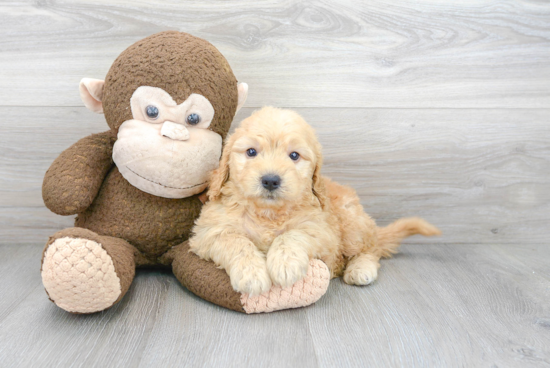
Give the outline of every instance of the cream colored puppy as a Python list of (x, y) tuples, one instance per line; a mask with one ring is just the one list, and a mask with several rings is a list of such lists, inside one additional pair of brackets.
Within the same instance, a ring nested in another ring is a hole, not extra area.
[(333, 278), (343, 274), (346, 284), (367, 285), (376, 279), (380, 257), (388, 257), (395, 253), (403, 237), (418, 234), (429, 236), (439, 234), (438, 229), (419, 218), (402, 219), (384, 228), (378, 228), (373, 220), (364, 212), (357, 195), (352, 188), (335, 183), (320, 174), (322, 163), (321, 148), (314, 131), (296, 112), (266, 106), (243, 121), (240, 127), (229, 138), (224, 148), (219, 168), (213, 172), (208, 193), (209, 201), (203, 208), (190, 241), (191, 250), (204, 259), (211, 260), (228, 272), (234, 289), (239, 292), (255, 295), (268, 291), (273, 283), (286, 288), (306, 276), (309, 259), (319, 259), (327, 263)]

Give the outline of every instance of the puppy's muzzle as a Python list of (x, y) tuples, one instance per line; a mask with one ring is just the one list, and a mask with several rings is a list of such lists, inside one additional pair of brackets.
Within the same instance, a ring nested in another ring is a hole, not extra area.
[(270, 192), (275, 190), (279, 188), (281, 183), (281, 179), (279, 175), (268, 174), (261, 177), (262, 186)]

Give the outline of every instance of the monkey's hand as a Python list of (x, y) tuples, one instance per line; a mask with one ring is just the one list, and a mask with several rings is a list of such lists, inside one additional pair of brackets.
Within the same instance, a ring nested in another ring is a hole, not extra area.
[(113, 165), (112, 156), (113, 146), (116, 138), (110, 130), (103, 133), (93, 134), (80, 140), (61, 153), (52, 164), (45, 175), (42, 188), (43, 199), (46, 206), (53, 212), (60, 215), (72, 215), (82, 212), (90, 206), (97, 194), (106, 175)]

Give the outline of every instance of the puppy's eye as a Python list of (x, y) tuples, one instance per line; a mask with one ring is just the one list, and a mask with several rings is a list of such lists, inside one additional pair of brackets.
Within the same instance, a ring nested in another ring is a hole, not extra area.
[(158, 118), (159, 112), (158, 108), (152, 105), (150, 105), (146, 107), (146, 114), (149, 118), (154, 119)]
[(300, 158), (300, 156), (297, 152), (294, 152), (290, 153), (289, 157), (293, 160), (296, 161)]
[(246, 152), (247, 156), (249, 157), (253, 157), (257, 155), (257, 151), (253, 148), (249, 148)]
[(188, 123), (191, 125), (197, 125), (200, 121), (200, 117), (198, 114), (194, 113), (193, 113), (189, 115), (188, 115), (186, 119), (187, 123)]

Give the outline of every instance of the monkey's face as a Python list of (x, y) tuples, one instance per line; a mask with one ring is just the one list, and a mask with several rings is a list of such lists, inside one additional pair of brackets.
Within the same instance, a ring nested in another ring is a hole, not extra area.
[(166, 31), (151, 36), (137, 42), (128, 48), (115, 60), (108, 73), (105, 81), (86, 78), (82, 79), (79, 88), (83, 103), (94, 112), (105, 113), (107, 124), (118, 137), (113, 150), (113, 159), (120, 172), (128, 182), (138, 188), (153, 195), (170, 198), (183, 198), (199, 193), (206, 188), (208, 173), (218, 167), (221, 154), (222, 139), (227, 134), (234, 116), (246, 100), (248, 87), (245, 83), (238, 83), (227, 61), (213, 45), (206, 41), (188, 34), (174, 31)]
[(132, 119), (124, 122), (119, 128), (118, 137), (113, 149), (113, 159), (123, 177), (134, 186), (147, 193), (168, 198), (184, 198), (201, 192), (206, 188), (209, 173), (218, 167), (222, 144), (222, 139), (220, 135), (208, 129), (215, 113), (211, 103), (202, 95), (192, 94), (182, 103), (178, 105), (167, 92), (159, 88), (143, 86), (136, 89), (131, 99)]

